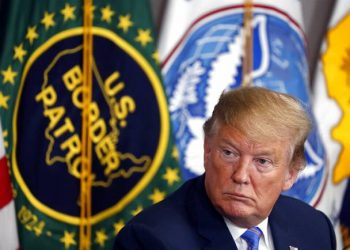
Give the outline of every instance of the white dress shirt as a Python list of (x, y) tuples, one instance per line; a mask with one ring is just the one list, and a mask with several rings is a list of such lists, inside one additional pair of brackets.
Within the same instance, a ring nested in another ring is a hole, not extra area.
[[(272, 236), (269, 225), (268, 224), (268, 218), (264, 219), (261, 223), (257, 225), (263, 233), (259, 241), (259, 250), (274, 250), (273, 239), (272, 241)], [(247, 229), (248, 228), (242, 228), (235, 225), (228, 219), (224, 217), (225, 222), (238, 249), (239, 250), (245, 250), (249, 247), (246, 241), (240, 237)]]

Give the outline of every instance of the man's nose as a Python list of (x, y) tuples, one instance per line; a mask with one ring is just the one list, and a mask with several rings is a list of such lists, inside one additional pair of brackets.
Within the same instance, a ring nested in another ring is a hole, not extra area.
[(231, 177), (234, 183), (243, 184), (248, 183), (249, 179), (249, 168), (250, 160), (243, 157), (241, 157), (239, 161), (233, 166), (233, 172)]

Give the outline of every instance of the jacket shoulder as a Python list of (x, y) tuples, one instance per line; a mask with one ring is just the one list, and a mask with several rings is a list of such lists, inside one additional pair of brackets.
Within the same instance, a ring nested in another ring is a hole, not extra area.
[(115, 245), (115, 249), (169, 249), (181, 249), (185, 246), (189, 246), (192, 249), (199, 249), (198, 244), (200, 244), (201, 240), (197, 234), (195, 228), (196, 227), (190, 212), (189, 204), (194, 196), (198, 187), (200, 180), (198, 177), (185, 183), (176, 191), (170, 195), (164, 200), (146, 209), (129, 221), (116, 237)]
[(139, 223), (152, 226), (161, 226), (165, 223), (167, 224), (171, 221), (175, 221), (178, 223), (185, 219), (187, 212), (187, 206), (188, 202), (191, 198), (192, 193), (197, 181), (197, 178), (184, 183), (179, 189), (175, 191), (162, 201), (145, 209), (139, 214), (132, 219), (129, 223), (131, 224), (135, 223)]
[[(336, 249), (336, 242), (334, 230), (331, 222), (327, 216), (322, 212), (314, 208), (308, 204), (295, 198), (284, 196), (282, 195), (277, 201), (270, 215), (270, 223), (274, 234), (284, 230), (301, 245), (306, 249)], [(317, 246), (322, 246), (321, 248), (317, 248)]]

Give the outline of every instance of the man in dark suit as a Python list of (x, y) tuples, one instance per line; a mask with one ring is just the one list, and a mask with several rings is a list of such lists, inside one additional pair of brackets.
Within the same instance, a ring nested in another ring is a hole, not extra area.
[(310, 130), (311, 124), (309, 118), (299, 102), (287, 95), (256, 87), (249, 87), (223, 93), (210, 118), (204, 125), (205, 140), (204, 145), (204, 160), (205, 174), (188, 182), (162, 202), (142, 212), (128, 223), (117, 237), (114, 248), (122, 250), (153, 249), (193, 250), (198, 249), (243, 249), (254, 250), (258, 249), (319, 250), (337, 249), (333, 228), (328, 218), (321, 212), (298, 200), (280, 194), (289, 189), (295, 181), (298, 173), (305, 166), (304, 151), (304, 143)]

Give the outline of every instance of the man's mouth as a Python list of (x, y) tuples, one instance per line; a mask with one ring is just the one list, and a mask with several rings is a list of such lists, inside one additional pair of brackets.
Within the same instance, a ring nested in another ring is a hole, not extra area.
[(228, 193), (224, 193), (224, 196), (229, 199), (243, 202), (251, 201), (252, 199), (249, 197), (241, 193), (236, 193), (226, 192)]

